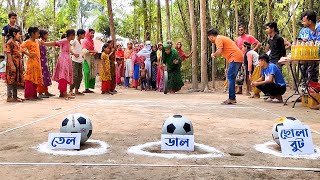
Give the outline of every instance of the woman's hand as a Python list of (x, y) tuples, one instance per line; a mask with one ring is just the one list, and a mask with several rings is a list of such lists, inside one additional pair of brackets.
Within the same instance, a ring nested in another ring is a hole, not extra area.
[(36, 54), (29, 54), (30, 59), (31, 58), (35, 58), (36, 56)]
[(174, 60), (173, 62), (174, 64), (178, 64), (180, 62), (178, 60)]
[(10, 69), (12, 72), (16, 72), (16, 67), (14, 65), (10, 65)]
[(250, 72), (249, 76), (249, 80), (252, 81), (252, 76)]

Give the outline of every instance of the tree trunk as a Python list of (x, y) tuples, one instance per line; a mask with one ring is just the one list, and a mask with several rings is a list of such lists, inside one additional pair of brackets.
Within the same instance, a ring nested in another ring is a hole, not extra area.
[(160, 0), (157, 0), (157, 35), (158, 33), (157, 37), (157, 41), (160, 42), (164, 41), (163, 40), (162, 31), (162, 26), (161, 11), (161, 5)]
[(167, 40), (171, 39), (171, 31), (170, 24), (171, 26), (170, 21), (170, 15), (169, 4), (169, 0), (165, 0), (166, 13), (167, 23)]
[(254, 35), (254, 0), (250, 0), (250, 16), (248, 28), (249, 32), (250, 35)]
[(107, 5), (109, 20), (110, 33), (113, 41), (114, 41), (114, 46), (116, 46), (116, 36), (114, 22), (113, 14), (112, 9), (112, 4), (111, 0), (107, 0)]
[[(292, 16), (292, 24), (293, 38), (293, 42), (295, 42), (297, 37), (296, 24), (295, 10), (293, 7)], [(293, 73), (296, 79), (297, 76), (296, 71), (296, 64), (294, 64), (293, 67)], [(295, 90), (299, 87), (296, 87), (296, 85), (294, 81), (292, 81), (292, 86)], [(291, 6), (294, 7), (295, 5), (295, 0), (291, 0)]]
[(272, 0), (266, 0), (267, 2), (267, 22), (271, 22), (272, 21), (272, 17), (271, 10), (272, 12), (271, 8), (272, 10), (271, 3), (272, 5)]
[[(212, 59), (212, 87), (214, 91), (216, 89), (215, 82), (216, 73), (216, 69), (215, 60), (217, 59)], [(215, 44), (212, 44), (212, 52), (215, 52), (216, 50)]]
[[(178, 7), (181, 17), (182, 22), (183, 24), (183, 28), (185, 33), (185, 37), (190, 40), (191, 39), (191, 35), (189, 34), (191, 34), (187, 25), (187, 21), (184, 13), (183, 12), (182, 6), (180, 0), (176, 0)], [(191, 49), (190, 45), (190, 41), (188, 41), (189, 49)]]
[(314, 10), (314, 0), (309, 0), (309, 10)]
[(145, 43), (148, 39), (149, 40), (148, 24), (149, 24), (148, 20), (147, 9), (147, 5), (146, 0), (142, 0), (142, 8), (143, 12), (144, 28), (144, 41)]
[(201, 85), (202, 83), (201, 91), (207, 91), (208, 89), (208, 81), (207, 62), (207, 45), (206, 20), (206, 0), (200, 0), (200, 18), (201, 36)]
[(239, 21), (238, 6), (238, 2), (239, 1), (235, 0), (235, 22), (236, 28), (235, 37), (237, 37), (239, 32)]
[(189, 7), (190, 19), (191, 32), (192, 38), (192, 52), (193, 50), (192, 59), (192, 84), (193, 90), (199, 89), (198, 88), (198, 70), (197, 53), (197, 37), (196, 30), (194, 10), (194, 5), (193, 0), (188, 0)]

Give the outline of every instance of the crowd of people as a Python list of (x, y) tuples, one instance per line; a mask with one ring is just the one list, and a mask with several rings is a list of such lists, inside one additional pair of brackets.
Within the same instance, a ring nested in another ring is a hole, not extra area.
[[(268, 38), (266, 47), (263, 54), (258, 54), (261, 43), (254, 37), (245, 33), (245, 26), (241, 25), (239, 27), (239, 37), (234, 41), (228, 37), (219, 35), (217, 29), (212, 29), (208, 31), (208, 38), (211, 42), (216, 44), (217, 51), (211, 54), (213, 59), (219, 55), (222, 55), (227, 61), (226, 75), (227, 81), (223, 84), (228, 88), (229, 94), (229, 98), (221, 103), (224, 104), (236, 104), (236, 94), (242, 94), (242, 86), (244, 82), (246, 83), (247, 95), (251, 98), (260, 98), (260, 92), (264, 92), (265, 100), (270, 102), (279, 103), (283, 102), (282, 96), (286, 91), (287, 86), (282, 73), (282, 68), (283, 64), (281, 58), (291, 59), (286, 56), (286, 50), (290, 48), (291, 44), (281, 36), (276, 22), (268, 22), (265, 26)], [(320, 42), (320, 23), (317, 23), (317, 17), (315, 12), (311, 11), (306, 11), (301, 16), (301, 21), (304, 27), (300, 31), (296, 43), (301, 43), (313, 41), (313, 43)], [(318, 83), (319, 69), (319, 63), (303, 64), (303, 77), (307, 77), (312, 76), (311, 80)], [(316, 109), (320, 109), (320, 105), (313, 108)]]
[[(76, 31), (72, 29), (66, 31), (65, 35), (60, 40), (48, 42), (49, 34), (47, 30), (40, 30), (36, 27), (30, 27), (23, 42), (20, 26), (16, 25), (17, 14), (9, 13), (9, 24), (3, 28), (2, 37), (4, 56), (0, 56), (0, 76), (7, 84), (7, 102), (22, 102), (26, 100), (36, 101), (53, 96), (48, 87), (52, 85), (52, 80), (57, 82), (61, 98), (68, 100), (89, 93), (93, 93), (96, 83), (96, 77), (98, 73), (101, 81), (101, 94), (117, 94), (116, 87), (122, 85), (127, 88), (133, 88), (141, 90), (148, 90), (163, 91), (163, 72), (168, 71), (168, 80), (167, 85), (170, 93), (177, 93), (184, 85), (181, 75), (181, 66), (183, 61), (191, 56), (192, 52), (186, 54), (182, 49), (182, 42), (177, 42), (174, 48), (171, 39), (164, 43), (152, 44), (149, 40), (143, 44), (127, 42), (127, 48), (123, 49), (122, 44), (117, 44), (112, 40), (107, 41), (100, 50), (95, 49), (94, 39), (95, 31), (91, 29), (86, 30), (80, 29)], [(282, 96), (286, 91), (286, 84), (282, 72), (282, 65), (280, 59), (286, 56), (286, 49), (290, 48), (290, 43), (280, 36), (279, 30), (276, 22), (269, 22), (265, 26), (268, 39), (264, 54), (259, 55), (258, 52), (262, 45), (256, 38), (251, 35), (246, 34), (246, 29), (244, 25), (239, 25), (239, 37), (234, 41), (228, 37), (219, 34), (218, 29), (209, 29), (208, 34), (209, 41), (216, 44), (217, 51), (212, 53), (212, 58), (222, 55), (227, 60), (226, 77), (227, 81), (224, 85), (228, 86), (229, 98), (221, 103), (225, 105), (236, 104), (236, 94), (242, 94), (242, 84), (246, 83), (247, 95), (252, 98), (260, 98), (260, 91), (264, 93), (267, 101), (279, 103), (283, 101)], [(317, 15), (311, 10), (302, 14), (301, 19), (304, 26), (300, 31), (297, 41), (320, 41), (320, 24), (316, 22)], [(48, 67), (47, 46), (53, 46), (61, 48), (52, 78)], [(304, 67), (306, 76), (314, 75), (313, 81), (318, 82), (319, 65), (307, 64)], [(24, 98), (16, 96), (18, 87), (24, 87)], [(98, 70), (95, 65), (98, 59), (101, 63)], [(84, 91), (80, 91), (82, 81), (84, 81)], [(26, 64), (23, 61), (23, 56), (27, 56)], [(68, 84), (70, 88), (68, 93)]]
[[(116, 87), (122, 85), (127, 88), (131, 87), (136, 89), (162, 91), (163, 85), (162, 77), (165, 70), (168, 70), (168, 89), (170, 93), (174, 93), (180, 90), (184, 84), (181, 77), (181, 63), (193, 53), (187, 54), (182, 50), (182, 43), (178, 42), (176, 48), (173, 48), (170, 40), (164, 44), (160, 43), (152, 45), (149, 40), (144, 44), (135, 44), (132, 42), (128, 42), (125, 51), (120, 44), (115, 45), (114, 41), (110, 40), (105, 43), (100, 51), (96, 49), (93, 39), (96, 32), (92, 29), (85, 30), (81, 29), (76, 31), (72, 29), (67, 30), (61, 39), (56, 41), (48, 42), (49, 36), (48, 31), (40, 29), (36, 27), (29, 27), (26, 35), (22, 42), (22, 29), (16, 24), (17, 14), (12, 12), (8, 14), (9, 20), (9, 24), (4, 27), (2, 34), (4, 56), (0, 56), (0, 76), (7, 84), (7, 102), (22, 102), (26, 100), (35, 101), (54, 96), (54, 94), (50, 93), (48, 87), (52, 85), (52, 80), (57, 82), (60, 93), (59, 97), (69, 100), (87, 93), (92, 93), (95, 87), (97, 74), (99, 74), (101, 82), (101, 94), (117, 94)], [(52, 77), (48, 67), (47, 50), (48, 45), (60, 48), (59, 55)], [(17, 89), (20, 87), (24, 88), (24, 98), (18, 96)], [(81, 81), (84, 81), (84, 92), (80, 91)], [(98, 69), (95, 67), (98, 61), (100, 65)], [(27, 57), (24, 64), (23, 56)], [(68, 93), (68, 84), (70, 88)]]

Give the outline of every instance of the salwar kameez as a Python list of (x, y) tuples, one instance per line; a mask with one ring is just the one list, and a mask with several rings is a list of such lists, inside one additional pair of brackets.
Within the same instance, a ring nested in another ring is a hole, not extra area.
[(88, 58), (86, 55), (85, 61), (83, 63), (83, 67), (84, 79), (85, 89), (94, 89), (95, 87), (95, 83), (96, 81), (95, 76), (92, 75), (92, 66), (89, 65), (92, 65), (87, 62), (91, 61), (89, 56)]
[(28, 99), (32, 99), (37, 98), (37, 86), (41, 85), (43, 84), (43, 80), (41, 64), (40, 59), (40, 46), (38, 41), (27, 40), (21, 44), (21, 51), (25, 51), (25, 49), (31, 54), (35, 54), (35, 57), (31, 58), (32, 57), (28, 57), (26, 63), (26, 70), (24, 76), (24, 80), (26, 81), (25, 90), (25, 98)]
[(82, 40), (81, 43), (83, 50), (84, 57), (83, 68), (84, 77), (85, 89), (87, 90), (96, 88), (95, 87), (95, 86), (97, 71), (95, 64), (95, 57), (93, 53), (91, 53), (95, 51), (94, 44), (94, 42), (89, 31), (90, 30), (87, 30), (85, 35), (85, 39)]

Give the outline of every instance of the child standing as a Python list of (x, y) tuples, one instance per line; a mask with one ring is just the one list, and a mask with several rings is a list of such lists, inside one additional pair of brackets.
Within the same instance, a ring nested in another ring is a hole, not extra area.
[(116, 83), (117, 85), (121, 85), (121, 71), (122, 65), (120, 61), (118, 60), (117, 59), (116, 65), (115, 69), (116, 67)]
[(121, 85), (122, 84), (121, 79), (124, 75), (124, 50), (122, 49), (122, 45), (120, 44), (117, 45), (117, 50), (115, 54), (116, 58), (117, 65), (116, 70), (116, 75), (117, 77), (116, 76), (117, 85)]
[(133, 65), (132, 61), (131, 57), (132, 59), (133, 48), (133, 44), (132, 42), (128, 42), (127, 44), (127, 48), (124, 53), (125, 63), (125, 73), (124, 86), (128, 88), (130, 86), (129, 81), (130, 83), (130, 78), (132, 78), (133, 74)]
[(72, 61), (70, 55), (71, 54), (75, 56), (79, 56), (79, 54), (76, 54), (72, 52), (70, 52), (70, 41), (75, 39), (75, 30), (71, 29), (66, 31), (66, 38), (63, 39), (59, 41), (53, 42), (43, 42), (45, 45), (50, 46), (60, 46), (61, 51), (56, 66), (53, 77), (53, 80), (59, 83), (58, 89), (60, 90), (60, 98), (65, 98), (65, 100), (69, 100), (74, 98), (74, 97), (68, 94), (67, 91), (67, 85), (69, 84), (73, 84), (73, 76)]
[(132, 56), (132, 60), (134, 65), (134, 69), (133, 82), (133, 88), (137, 89), (138, 87), (139, 74), (140, 64), (142, 60), (141, 60), (137, 54), (139, 51), (139, 47), (135, 47), (134, 50), (134, 52)]
[(40, 59), (40, 45), (38, 40), (40, 35), (39, 33), (39, 29), (36, 27), (30, 27), (28, 30), (28, 34), (26, 34), (26, 41), (24, 41), (21, 45), (21, 49), (22, 53), (28, 56), (28, 58), (26, 62), (26, 69), (24, 77), (25, 83), (25, 96), (26, 100), (41, 100), (41, 98), (37, 97), (37, 86), (42, 85), (43, 83), (42, 73)]
[(107, 40), (107, 45), (111, 48), (111, 52), (112, 52), (110, 56), (109, 57), (110, 61), (110, 65), (111, 79), (111, 92), (116, 93), (118, 92), (115, 90), (116, 86), (116, 76), (115, 61), (116, 61), (115, 52), (116, 52), (114, 48), (114, 42), (113, 40), (109, 40), (108, 42)]
[(139, 71), (140, 76), (140, 80), (141, 84), (140, 88), (141, 92), (142, 90), (146, 90), (147, 88), (147, 83), (149, 79), (148, 75), (148, 71), (145, 67), (145, 63), (143, 61), (141, 64), (140, 73)]
[(6, 45), (5, 52), (7, 55), (6, 72), (5, 77), (6, 75), (7, 89), (7, 102), (23, 102), (23, 99), (19, 98), (17, 95), (17, 87), (20, 86), (24, 86), (23, 71), (24, 70), (21, 53), (20, 49), (20, 45), (19, 43), (21, 35), (20, 34), (20, 29), (14, 28), (13, 27), (9, 29), (9, 34), (10, 38)]
[(5, 80), (6, 65), (5, 56), (1, 55), (0, 56), (0, 80), (1, 78), (4, 82)]
[(82, 70), (83, 68), (83, 64), (84, 58), (83, 51), (81, 43), (81, 40), (84, 39), (86, 31), (82, 29), (79, 29), (77, 32), (77, 39), (71, 41), (71, 50), (77, 55), (72, 55), (73, 76), (74, 83), (70, 87), (70, 93), (73, 95), (73, 89), (75, 89), (75, 93), (74, 95), (84, 95), (84, 93), (80, 92), (79, 89), (83, 78), (83, 74)]
[(102, 48), (101, 63), (100, 73), (100, 77), (102, 82), (101, 88), (102, 94), (108, 93), (109, 94), (113, 95), (113, 93), (111, 91), (111, 79), (112, 81), (111, 73), (111, 69), (110, 62), (111, 64), (110, 58), (109, 58), (112, 53), (111, 51), (111, 47), (105, 44)]
[[(45, 45), (41, 44), (40, 45), (40, 56), (42, 72), (43, 80), (43, 85), (39, 85), (37, 88), (37, 92), (38, 92), (40, 98), (47, 98), (53, 96), (55, 96), (54, 95), (48, 92), (48, 88), (51, 84), (52, 85), (50, 74), (47, 62), (48, 62), (46, 55), (47, 55), (47, 49)], [(46, 42), (48, 39), (48, 32), (45, 30), (40, 30), (40, 35), (41, 41), (42, 41)]]

